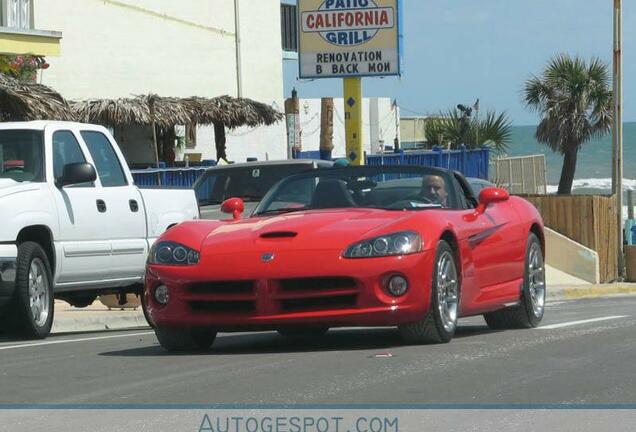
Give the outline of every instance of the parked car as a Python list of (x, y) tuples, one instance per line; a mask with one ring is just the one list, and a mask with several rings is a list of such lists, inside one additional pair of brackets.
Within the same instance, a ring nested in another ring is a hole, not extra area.
[(461, 174), (437, 168), (398, 166), (372, 166), (309, 171), (288, 177), (269, 191), (249, 218), (241, 218), (245, 203), (237, 197), (225, 201), (221, 210), (233, 216), (232, 220), (185, 222), (161, 236), (150, 252), (144, 295), (147, 313), (151, 316), (159, 343), (168, 350), (208, 349), (219, 332), (277, 330), (284, 335), (318, 337), (334, 326), (397, 326), (407, 343), (449, 342), (454, 335), (459, 317), (483, 314), (491, 328), (536, 327), (543, 317), (545, 297), (543, 221), (535, 208), (525, 200), (511, 196), (501, 188), (482, 189), (479, 203), (474, 200), (470, 186)]
[(107, 129), (100, 126), (76, 123), (38, 121), (0, 124), (0, 263), (0, 316), (9, 330), (27, 337), (43, 338), (49, 334), (53, 320), (53, 298), (61, 298), (78, 307), (90, 305), (100, 293), (139, 292), (142, 284), (147, 253), (157, 237), (177, 223), (198, 217), (198, 208), (193, 190), (141, 190), (136, 187), (121, 151)]
[(478, 197), (482, 189), (490, 187), (497, 187), (494, 183), (484, 179), (472, 177), (467, 177), (466, 179), (471, 188), (473, 192), (473, 196)]
[(219, 219), (226, 216), (221, 212), (221, 205), (223, 201), (231, 197), (239, 197), (244, 201), (246, 213), (251, 213), (263, 197), (272, 186), (285, 177), (305, 170), (332, 167), (333, 163), (329, 161), (296, 159), (292, 160), (271, 161), (240, 163), (209, 168), (193, 185), (200, 207), (202, 219)]

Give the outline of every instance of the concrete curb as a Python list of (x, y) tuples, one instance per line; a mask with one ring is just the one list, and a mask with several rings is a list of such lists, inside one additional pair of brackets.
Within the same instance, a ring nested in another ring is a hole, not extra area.
[(577, 286), (563, 285), (547, 286), (547, 301), (562, 300), (570, 300), (590, 298), (596, 298), (631, 295), (636, 295), (636, 283), (616, 283), (612, 284), (595, 284)]
[(101, 305), (97, 306), (97, 303), (84, 309), (73, 308), (62, 302), (56, 302), (55, 314), (52, 332), (57, 334), (64, 333), (130, 329), (149, 328), (142, 311), (141, 308), (135, 310), (131, 309), (120, 310), (113, 309), (111, 310)]
[[(108, 309), (97, 303), (85, 309), (79, 309), (73, 308), (62, 302), (56, 302), (56, 309), (52, 333), (90, 332), (95, 331), (114, 330), (137, 329), (141, 328), (150, 329), (140, 308), (133, 310), (129, 309), (123, 310)], [(575, 286), (563, 285), (548, 286), (547, 295), (547, 301), (557, 301), (632, 295), (636, 295), (636, 283), (617, 283), (615, 284), (585, 285)]]

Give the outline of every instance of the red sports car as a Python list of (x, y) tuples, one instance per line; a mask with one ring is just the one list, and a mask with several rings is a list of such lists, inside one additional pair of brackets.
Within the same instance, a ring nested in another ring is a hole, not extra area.
[(185, 222), (169, 230), (153, 245), (147, 268), (144, 304), (161, 345), (168, 350), (209, 349), (218, 332), (276, 330), (287, 336), (322, 336), (330, 327), (357, 326), (397, 326), (407, 343), (440, 343), (452, 340), (459, 317), (482, 314), (492, 328), (528, 328), (538, 326), (544, 312), (545, 293), (543, 220), (530, 203), (496, 188), (485, 188), (476, 201), (466, 180), (456, 172), (435, 168), (378, 166), (317, 169), (287, 177), (270, 190), (250, 217), (242, 218), (243, 201), (230, 198), (222, 205), (230, 220)]

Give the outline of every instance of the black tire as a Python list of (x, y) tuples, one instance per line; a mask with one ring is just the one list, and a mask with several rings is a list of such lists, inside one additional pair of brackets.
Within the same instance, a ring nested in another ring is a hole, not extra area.
[(329, 330), (329, 327), (317, 326), (319, 327), (308, 327), (286, 328), (281, 329), (277, 330), (280, 335), (286, 338), (295, 340), (302, 339), (306, 339), (323, 337)]
[[(16, 281), (14, 296), (7, 308), (8, 314), (8, 329), (11, 334), (30, 339), (43, 339), (49, 335), (52, 327), (54, 311), (53, 279), (48, 257), (40, 245), (34, 242), (24, 242), (18, 246)], [(41, 273), (42, 306), (42, 310), (47, 309), (46, 316), (42, 312), (37, 320), (35, 317), (31, 307), (30, 285), (29, 278), (32, 265), (36, 266)]]
[(175, 352), (192, 351), (196, 350), (205, 351), (209, 350), (215, 340), (217, 333), (216, 331), (185, 328), (165, 328), (155, 327), (155, 334), (161, 346), (169, 352)]
[[(446, 241), (440, 240), (437, 247), (433, 271), (433, 275), (431, 287), (431, 296), (430, 307), (425, 316), (422, 320), (412, 323), (400, 325), (399, 329), (402, 337), (405, 342), (411, 344), (429, 344), (448, 343), (454, 336), (457, 326), (457, 320), (459, 313), (459, 309), (461, 294), (461, 279), (459, 270), (457, 264), (457, 259), (453, 250)], [(456, 300), (455, 322), (451, 329), (444, 325), (445, 320), (439, 306), (438, 286), (439, 282), (438, 277), (439, 267), (442, 262), (442, 256), (445, 262), (450, 258), (454, 266), (456, 277), (456, 286), (455, 290)]]
[[(540, 241), (533, 232), (528, 237), (525, 261), (523, 286), (521, 292), (520, 301), (518, 305), (485, 314), (484, 315), (486, 322), (491, 329), (499, 330), (506, 329), (523, 329), (534, 328), (538, 326), (543, 318), (545, 297), (545, 266)], [(538, 253), (541, 264), (540, 276), (543, 284), (543, 291), (540, 309), (536, 306), (531, 293), (531, 284), (530, 265), (531, 255), (533, 250)]]

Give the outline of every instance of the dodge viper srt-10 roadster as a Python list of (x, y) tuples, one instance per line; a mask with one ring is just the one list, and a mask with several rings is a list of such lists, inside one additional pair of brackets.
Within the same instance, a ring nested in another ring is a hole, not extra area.
[(244, 203), (238, 198), (228, 199), (222, 206), (229, 220), (184, 222), (170, 229), (157, 240), (149, 254), (143, 303), (161, 345), (170, 351), (210, 348), (218, 332), (275, 330), (289, 337), (319, 337), (333, 327), (368, 326), (397, 326), (406, 343), (445, 343), (452, 339), (460, 317), (483, 314), (488, 325), (495, 329), (536, 327), (544, 315), (545, 287), (543, 221), (531, 203), (495, 187), (484, 188), (476, 199), (463, 175), (444, 169), (402, 166), (370, 166), (319, 169), (292, 175), (279, 182), (267, 194), (249, 217), (243, 218)]

